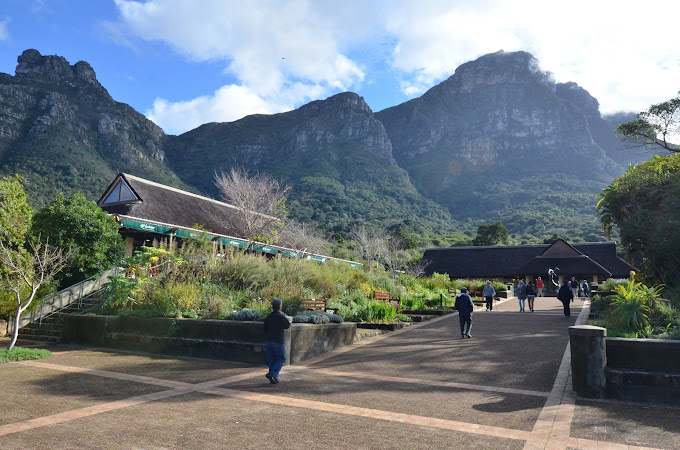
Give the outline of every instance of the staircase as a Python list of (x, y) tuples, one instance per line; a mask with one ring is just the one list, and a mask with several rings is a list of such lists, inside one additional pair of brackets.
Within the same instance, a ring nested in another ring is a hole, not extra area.
[(32, 322), (19, 329), (18, 339), (33, 340), (54, 343), (60, 343), (61, 339), (63, 324), (63, 315), (82, 314), (99, 306), (104, 300), (98, 291), (82, 299), (82, 302), (74, 302), (50, 314), (45, 316), (40, 320)]

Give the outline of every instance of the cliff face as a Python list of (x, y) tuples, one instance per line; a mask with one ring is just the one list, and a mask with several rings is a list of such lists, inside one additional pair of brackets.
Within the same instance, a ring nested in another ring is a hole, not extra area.
[(293, 217), (302, 221), (311, 221), (324, 230), (346, 231), (354, 225), (365, 222), (414, 220), (422, 225), (445, 222), (450, 218), (443, 208), (419, 194), (410, 181), (406, 172), (398, 167), (392, 156), (392, 145), (383, 126), (375, 117), (363, 98), (353, 93), (342, 93), (321, 101), (315, 101), (290, 112), (268, 116), (262, 115), (250, 116), (232, 123), (211, 123), (168, 140), (166, 151), (168, 163), (182, 179), (215, 197), (220, 196), (214, 184), (214, 172), (227, 171), (239, 165), (253, 171), (267, 172), (276, 178), (284, 180), (293, 186), (290, 211)]
[(0, 173), (21, 173), (25, 178), (26, 189), (38, 206), (50, 200), (59, 192), (67, 194), (83, 192), (90, 198), (97, 198), (118, 170), (131, 172), (147, 178), (183, 186), (176, 176), (165, 166), (163, 148), (165, 135), (160, 128), (127, 105), (115, 102), (99, 83), (91, 66), (83, 61), (71, 65), (61, 56), (42, 56), (37, 50), (26, 50), (19, 58), (15, 76), (0, 74)]
[[(376, 117), (383, 123), (392, 142), (394, 158), (400, 166), (408, 171), (414, 184), (425, 194), (447, 207), (454, 213), (504, 221), (514, 232), (522, 231), (522, 218), (513, 216), (513, 208), (544, 209), (538, 203), (557, 204), (557, 208), (568, 205), (575, 197), (554, 202), (540, 197), (557, 192), (578, 196), (592, 196), (618, 173), (619, 167), (596, 140), (591, 132), (591, 124), (603, 124), (596, 99), (574, 84), (556, 85), (550, 73), (541, 71), (535, 58), (526, 52), (497, 52), (460, 66), (450, 78), (429, 90), (421, 97), (377, 113)], [(536, 232), (548, 232), (552, 225), (544, 222)]]

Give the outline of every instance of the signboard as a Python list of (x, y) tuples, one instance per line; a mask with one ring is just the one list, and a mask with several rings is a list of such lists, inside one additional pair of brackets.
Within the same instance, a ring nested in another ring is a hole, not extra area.
[(324, 263), (326, 260), (326, 258), (318, 256), (313, 255), (309, 255), (305, 258), (308, 260), (317, 261), (315, 262)]
[(246, 248), (249, 246), (249, 242), (235, 239), (227, 238), (219, 238), (218, 243), (222, 244), (223, 245), (232, 246), (238, 248)]
[(205, 233), (198, 232), (181, 229), (179, 229), (175, 232), (175, 236), (183, 238), (212, 240), (215, 236), (211, 236)]
[(297, 258), (299, 257), (299, 253), (295, 251), (286, 250), (282, 250), (281, 253), (284, 256), (293, 258)]
[(121, 222), (121, 227), (139, 230), (160, 234), (168, 234), (172, 231), (172, 227), (158, 225), (147, 223), (142, 222), (124, 218)]
[(260, 251), (264, 253), (273, 254), (275, 254), (279, 251), (275, 248), (270, 246), (258, 244), (253, 244), (253, 250)]

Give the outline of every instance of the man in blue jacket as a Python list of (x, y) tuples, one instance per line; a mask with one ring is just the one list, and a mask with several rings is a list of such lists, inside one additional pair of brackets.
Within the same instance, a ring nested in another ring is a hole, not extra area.
[(461, 294), (458, 295), (455, 302), (454, 308), (458, 311), (462, 338), (471, 338), (472, 315), (473, 313), (474, 305), (471, 298), (467, 293), (467, 289), (463, 287), (461, 290)]

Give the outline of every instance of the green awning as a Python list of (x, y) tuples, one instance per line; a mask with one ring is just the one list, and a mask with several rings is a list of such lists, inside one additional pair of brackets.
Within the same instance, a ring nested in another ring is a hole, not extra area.
[(275, 254), (279, 251), (277, 249), (266, 245), (254, 244), (253, 245), (253, 250), (259, 251), (264, 253)]
[(227, 238), (219, 238), (218, 243), (224, 245), (231, 246), (239, 248), (246, 248), (249, 246), (249, 242), (235, 239)]
[(215, 237), (205, 233), (192, 231), (181, 229), (179, 229), (175, 232), (175, 236), (183, 238), (211, 240)]
[(317, 262), (324, 263), (326, 260), (326, 258), (318, 256), (313, 255), (309, 255), (305, 258), (308, 260), (316, 261)]
[(167, 226), (157, 225), (123, 218), (121, 222), (121, 227), (139, 230), (160, 234), (170, 234), (172, 228)]
[(363, 266), (362, 264), (358, 263), (356, 263), (350, 262), (349, 265), (354, 268), (359, 268)]
[(284, 256), (293, 258), (297, 258), (299, 257), (299, 253), (295, 251), (284, 250), (280, 253)]

